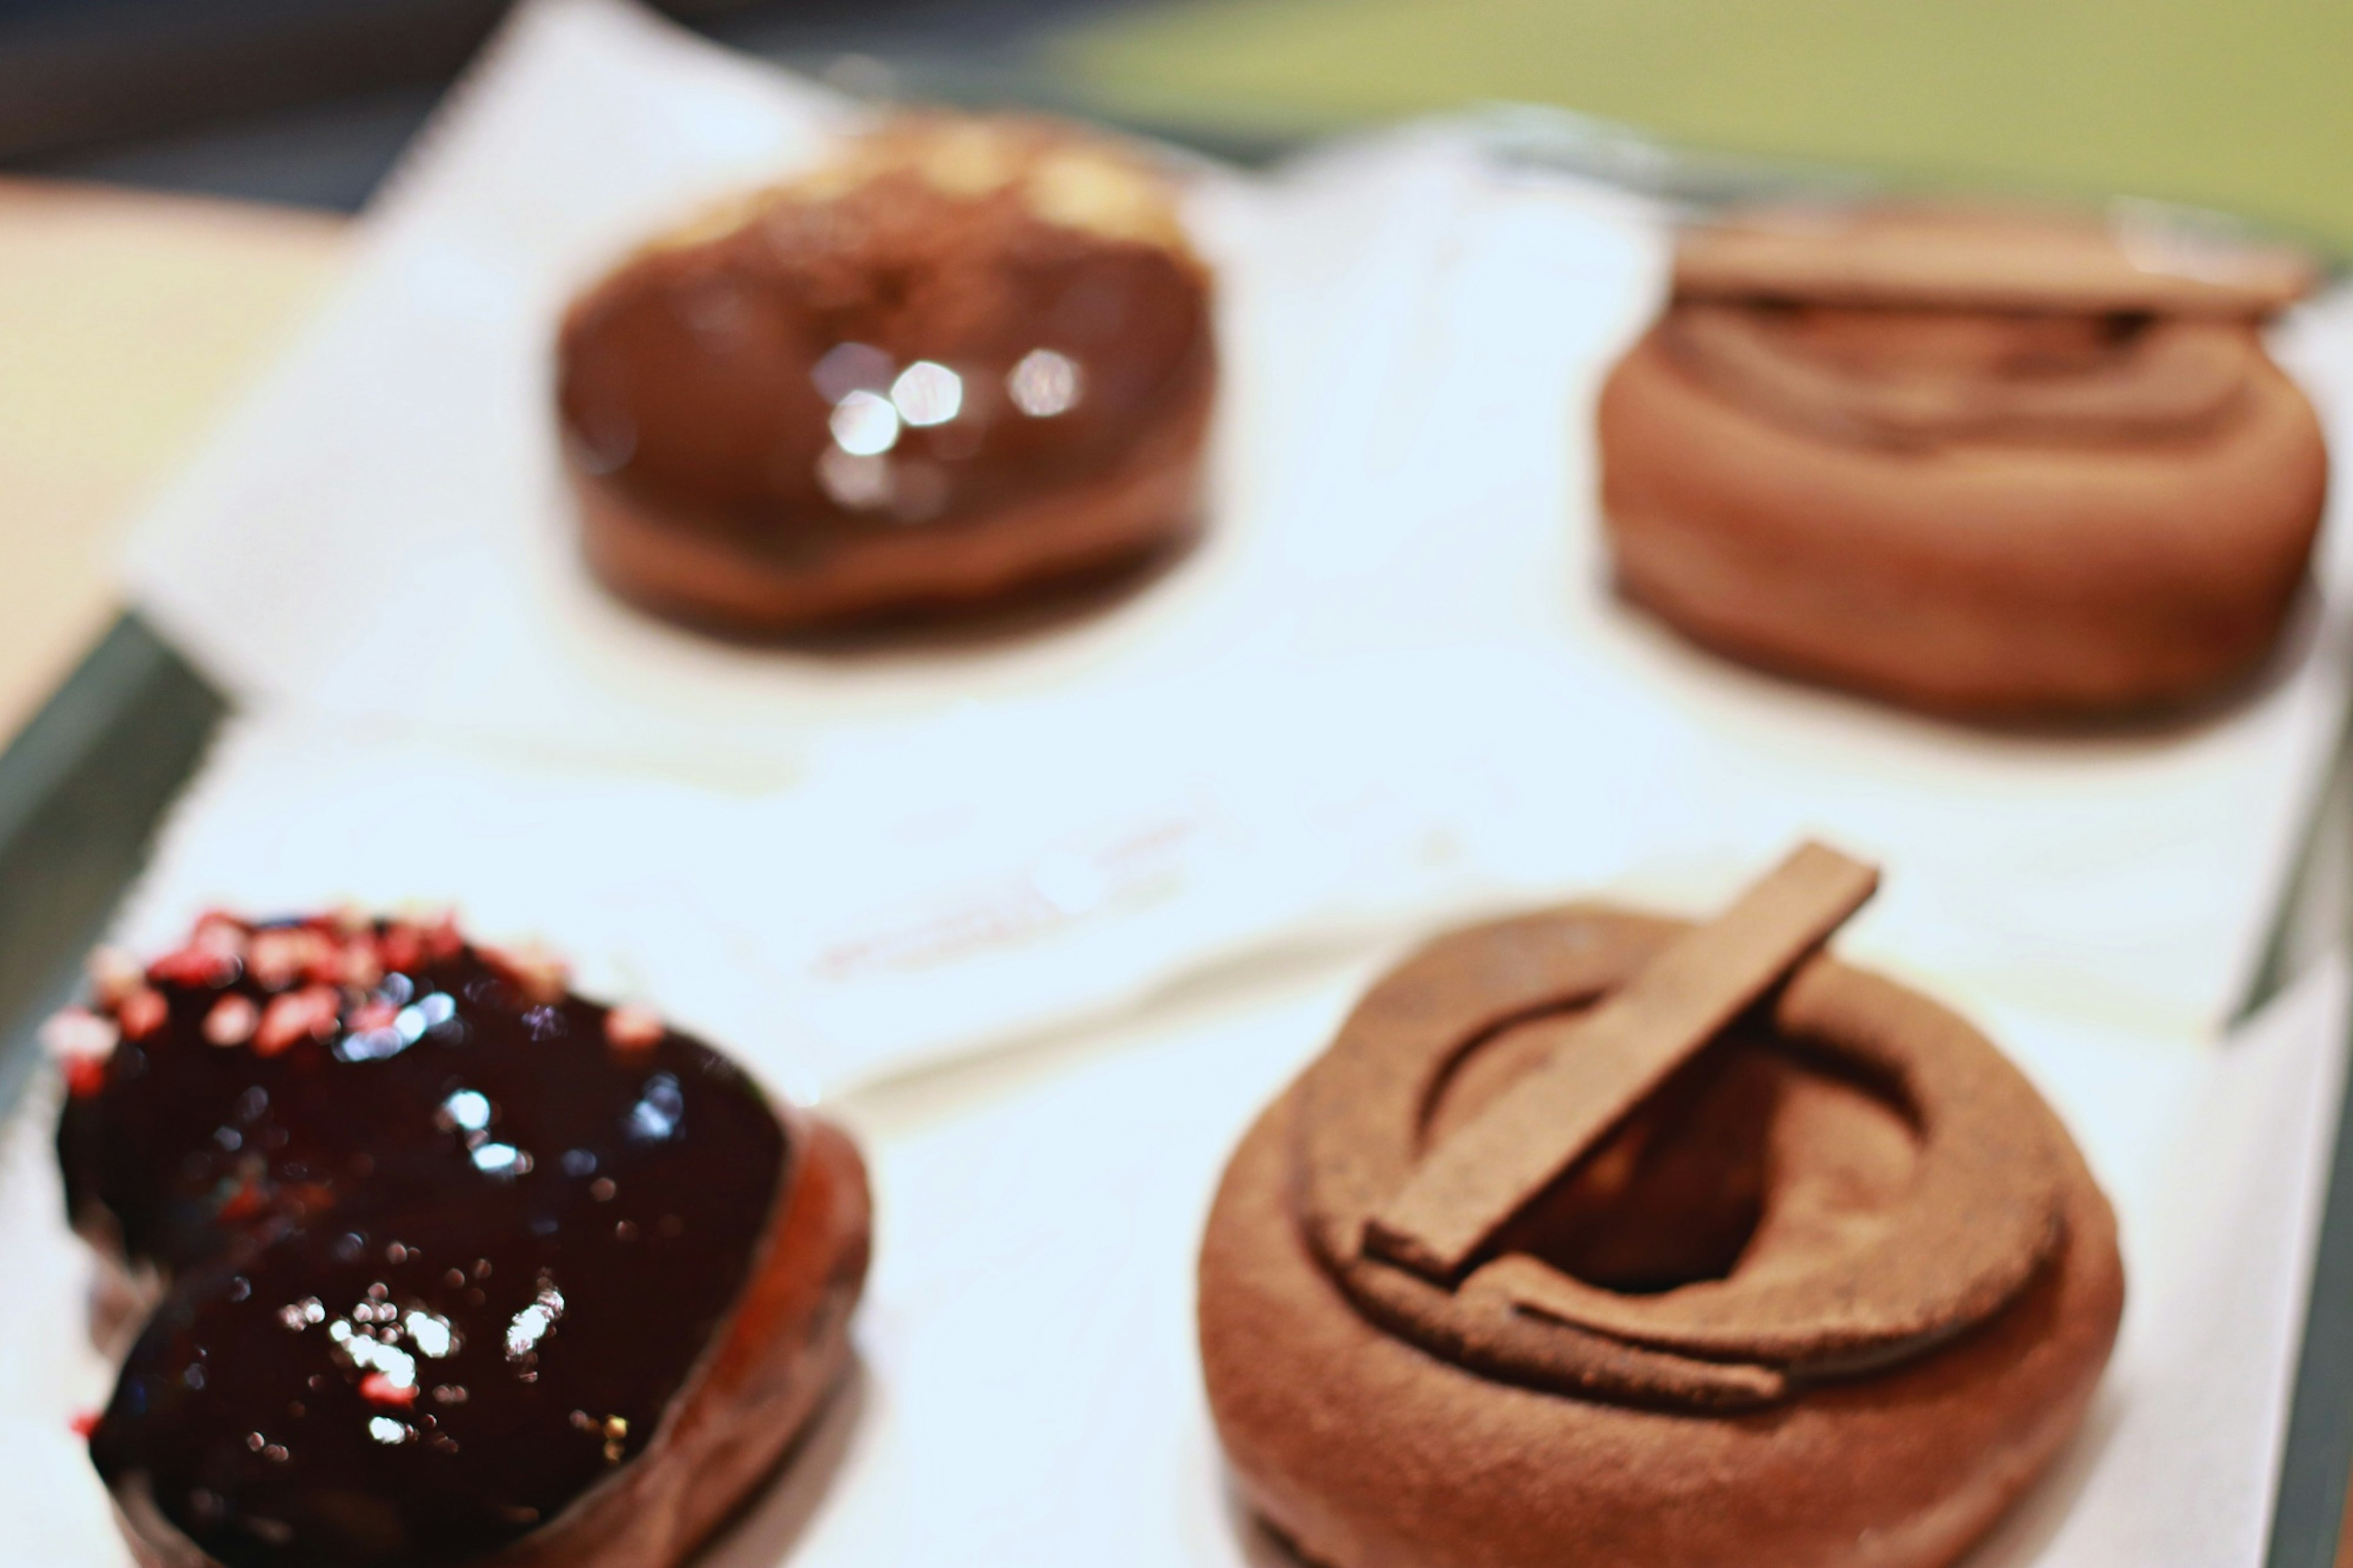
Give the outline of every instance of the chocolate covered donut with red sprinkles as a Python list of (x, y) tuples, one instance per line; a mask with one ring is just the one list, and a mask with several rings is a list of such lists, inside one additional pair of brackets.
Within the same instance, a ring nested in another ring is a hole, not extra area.
[(844, 1133), (769, 1098), (726, 1058), (638, 1005), (607, 1006), (573, 994), (553, 960), (470, 944), (453, 924), (330, 917), (259, 923), (212, 913), (182, 947), (145, 965), (108, 951), (92, 960), (90, 1001), (51, 1022), (68, 1090), (57, 1139), (72, 1223), (153, 1301), (90, 1437), (90, 1451), (142, 1563), (256, 1568), (330, 1562), (353, 1568), (680, 1562), (767, 1473), (839, 1377), (870, 1239), (863, 1163)]

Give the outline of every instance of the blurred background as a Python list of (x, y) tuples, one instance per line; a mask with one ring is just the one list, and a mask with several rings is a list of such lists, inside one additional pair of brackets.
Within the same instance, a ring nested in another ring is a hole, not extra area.
[[(2353, 116), (2341, 69), (2353, 54), (2353, 8), (2324, 0), (1990, 0), (1921, 5), (1891, 0), (670, 0), (665, 8), (729, 42), (807, 64), (851, 51), (897, 63), (915, 88), (969, 97), (1005, 89), (1244, 143), (1486, 100), (1535, 100), (1634, 124), (1677, 143), (1810, 161), (1858, 163), (1934, 178), (2152, 195), (2231, 209), (2341, 243), (2353, 241), (2353, 181), (2342, 177)], [(0, 0), (0, 159), (17, 168), (348, 207), (355, 205), (502, 9), (501, 0)]]

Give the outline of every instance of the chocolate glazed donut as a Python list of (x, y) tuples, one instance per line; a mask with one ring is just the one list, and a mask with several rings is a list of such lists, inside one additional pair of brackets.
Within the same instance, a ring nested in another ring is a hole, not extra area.
[(1460, 931), (1425, 948), (1374, 986), (1327, 1051), (1251, 1128), (1228, 1169), (1208, 1221), (1199, 1265), (1200, 1339), (1210, 1407), (1249, 1502), (1304, 1559), (1334, 1568), (1532, 1568), (1544, 1564), (1930, 1568), (1953, 1562), (2010, 1506), (2077, 1426), (2114, 1341), (2123, 1294), (2113, 1215), (2063, 1128), (2017, 1071), (1964, 1022), (1911, 991), (1819, 956), (1671, 1076), (1454, 1271), (1437, 1280), (1383, 1254), (1377, 1218), (1454, 1134), (1510, 1103), (1592, 1016), (1690, 927), (1582, 905)]
[(888, 122), (795, 183), (745, 198), (645, 247), (571, 306), (558, 342), (557, 404), (588, 563), (611, 590), (657, 613), (743, 635), (991, 607), (1034, 588), (1113, 575), (1168, 553), (1192, 536), (1216, 374), (1208, 272), (1178, 227), (1173, 188), (1163, 174), (1121, 145), (1043, 121), (922, 115)]
[(2325, 444), (2309, 403), (2265, 353), (2260, 323), (2310, 286), (2309, 268), (2284, 253), (2204, 247), (2052, 217), (1893, 208), (1846, 215), (1763, 213), (1687, 236), (1666, 313), (1610, 374), (1599, 404), (1603, 508), (1621, 592), (1697, 641), (1746, 661), (1930, 710), (1998, 721), (2154, 711), (2197, 701), (2247, 678), (2274, 644), (2306, 570), (2327, 485)]
[(69, 1093), (58, 1136), (72, 1219), (108, 1260), (144, 1278), (153, 1305), (90, 1442), (135, 1555), (147, 1568), (468, 1568), (607, 1563), (663, 1568), (682, 1561), (771, 1470), (840, 1375), (868, 1254), (869, 1203), (861, 1159), (841, 1131), (765, 1097), (725, 1058), (637, 1006), (607, 1008), (572, 994), (548, 963), (469, 946), (450, 926), (320, 920), (258, 925), (214, 915), (183, 949), (146, 967), (116, 957), (99, 966), (93, 1006), (63, 1016)]

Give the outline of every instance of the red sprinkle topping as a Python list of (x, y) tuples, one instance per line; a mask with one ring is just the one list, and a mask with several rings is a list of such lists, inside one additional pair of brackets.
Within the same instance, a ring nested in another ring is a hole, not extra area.
[(84, 1056), (66, 1058), (61, 1065), (68, 1093), (76, 1098), (86, 1099), (96, 1097), (103, 1090), (106, 1079), (106, 1063), (99, 1058)]
[(168, 1017), (168, 1005), (162, 994), (150, 988), (142, 987), (123, 999), (117, 1013), (117, 1021), (124, 1037), (132, 1039), (143, 1039), (163, 1026)]
[(274, 997), (263, 1014), (253, 1042), (256, 1052), (266, 1057), (278, 1055), (302, 1038), (321, 1037), (334, 1031), (340, 1018), (340, 998), (332, 987), (315, 984), (301, 990)]
[(268, 929), (254, 935), (247, 963), (248, 971), (260, 984), (271, 991), (282, 990), (301, 979), (329, 980), (337, 976), (322, 971), (331, 964), (339, 972), (338, 953), (333, 944), (319, 931), (306, 926)]
[(264, 1192), (259, 1184), (248, 1176), (221, 1205), (217, 1212), (221, 1218), (231, 1221), (240, 1221), (259, 1215), (268, 1205)]
[(151, 980), (189, 986), (211, 987), (224, 984), (235, 977), (239, 961), (235, 955), (193, 943), (159, 958), (150, 964), (147, 973)]
[(73, 1415), (69, 1422), (69, 1428), (76, 1436), (86, 1441), (92, 1436), (100, 1420), (100, 1413), (94, 1411), (83, 1411)]
[(423, 935), (416, 927), (403, 923), (396, 923), (387, 928), (377, 940), (376, 953), (384, 969), (392, 972), (409, 972), (418, 967), (424, 958), (425, 945)]
[(242, 958), (246, 951), (250, 929), (241, 921), (223, 911), (212, 910), (200, 917), (192, 933), (189, 945), (230, 957)]
[(605, 1030), (608, 1042), (616, 1048), (625, 1052), (647, 1049), (659, 1043), (667, 1032), (663, 1019), (650, 1008), (636, 1004), (625, 1004), (613, 1007), (606, 1016)]
[(85, 970), (91, 984), (95, 1000), (102, 1006), (114, 1007), (144, 984), (144, 969), (134, 956), (118, 947), (100, 946), (91, 951), (85, 963)]
[(350, 939), (340, 951), (337, 976), (341, 983), (361, 989), (371, 988), (380, 981), (385, 971), (376, 942), (368, 934)]
[(423, 938), (428, 956), (437, 961), (454, 957), (465, 948), (465, 940), (459, 929), (454, 914), (445, 912), (435, 924), (424, 930)]
[(370, 1372), (359, 1383), (359, 1392), (364, 1398), (374, 1404), (385, 1406), (406, 1407), (414, 1405), (419, 1391), (414, 1384), (401, 1384), (381, 1372)]
[(390, 1027), (397, 1016), (397, 1010), (389, 1003), (380, 1000), (370, 1000), (357, 1008), (350, 1015), (345, 1026), (350, 1032), (356, 1034)]
[(477, 951), (519, 988), (529, 1001), (539, 1004), (551, 1004), (560, 1001), (569, 983), (569, 967), (564, 961), (532, 944), (515, 948), (480, 947)]
[(226, 1047), (243, 1044), (253, 1036), (260, 1016), (259, 1007), (252, 1000), (241, 994), (230, 994), (219, 997), (206, 1016), (203, 1027), (206, 1037), (214, 1046)]
[(120, 1034), (116, 1023), (79, 1006), (69, 1006), (56, 1013), (44, 1022), (38, 1032), (41, 1044), (53, 1058), (61, 1060), (81, 1058), (103, 1058), (113, 1050)]

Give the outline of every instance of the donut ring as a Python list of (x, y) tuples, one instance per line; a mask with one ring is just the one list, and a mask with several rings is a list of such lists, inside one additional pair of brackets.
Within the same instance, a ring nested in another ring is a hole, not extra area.
[[(2123, 1296), (2113, 1216), (2057, 1120), (1983, 1037), (1927, 999), (1833, 961), (1814, 959), (1775, 997), (1758, 1028), (1728, 1037), (1702, 1060), (1800, 1062), (1774, 1113), (1805, 1126), (1840, 1095), (1869, 1094), (1911, 1127), (1917, 1160), (1850, 1246), (1777, 1226), (1775, 1197), (1725, 1276), (1641, 1296), (1596, 1289), (1508, 1245), (1454, 1291), (1357, 1256), (1360, 1218), (1406, 1174), (1456, 1093), (1489, 1055), (1542, 1048), (1546, 1022), (1629, 977), (1680, 925), (1586, 906), (1475, 928), (1434, 942), (1375, 987), (1321, 1058), (1249, 1132), (1222, 1182), (1204, 1238), (1199, 1281), (1201, 1344), (1212, 1413), (1242, 1489), (1257, 1510), (1309, 1559), (1335, 1568), (1570, 1563), (1947, 1563), (1988, 1529), (2075, 1427), (2112, 1344)], [(1942, 1241), (1957, 1257), (1929, 1261), (1899, 1227), (1923, 1220), (1929, 1201), (1969, 1216)], [(1804, 1184), (1805, 1142), (1791, 1133), (1767, 1184)], [(1572, 1288), (1531, 1312), (1514, 1274)], [(1579, 1171), (1610, 1162), (1605, 1143)]]
[[(1620, 592), (1700, 644), (1752, 664), (1933, 711), (1991, 720), (2040, 719), (2179, 707), (2249, 678), (2275, 641), (2305, 574), (2327, 489), (2326, 446), (2311, 405), (2265, 353), (2256, 321), (2280, 294), (2192, 301), (2081, 284), (2040, 302), (2017, 290), (1978, 304), (1949, 277), (1859, 279), (1835, 268), (1837, 245), (1821, 241), (1810, 280), (1796, 259), (1711, 261), (1679, 274), (1677, 299), (1610, 374), (1599, 405), (1603, 510)], [(1737, 289), (1743, 266), (1757, 274), (1747, 294)]]

